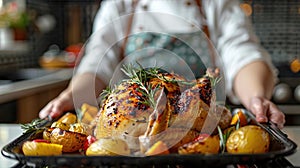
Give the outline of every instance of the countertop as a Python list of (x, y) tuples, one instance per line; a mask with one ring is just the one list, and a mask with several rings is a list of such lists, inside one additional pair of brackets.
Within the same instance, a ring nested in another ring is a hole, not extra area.
[(3, 103), (11, 101), (27, 95), (40, 92), (46, 89), (50, 89), (69, 81), (71, 78), (73, 74), (73, 69), (71, 68), (67, 68), (63, 69), (58, 69), (53, 71), (53, 72), (43, 76), (40, 76), (36, 78), (14, 82), (7, 84), (0, 85), (0, 103)]
[[(4, 145), (8, 144), (10, 142), (22, 134), (22, 129), (21, 131), (20, 125), (16, 124), (0, 124), (0, 148), (2, 149)], [(289, 138), (295, 142), (297, 144), (298, 144), (297, 152), (292, 155), (287, 157), (288, 160), (295, 166), (299, 167), (300, 165), (300, 159), (299, 161), (300, 155), (300, 151), (299, 147), (300, 143), (300, 126), (286, 126), (282, 131), (287, 134)], [(17, 165), (17, 161), (6, 158), (1, 154), (0, 159), (0, 167), (6, 168), (14, 166), (16, 163)]]

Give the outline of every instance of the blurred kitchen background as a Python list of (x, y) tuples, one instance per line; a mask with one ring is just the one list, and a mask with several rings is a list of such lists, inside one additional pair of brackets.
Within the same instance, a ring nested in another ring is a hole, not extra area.
[[(50, 100), (57, 96), (66, 86), (72, 74), (72, 71), (65, 72), (61, 72), (60, 68), (71, 70), (82, 46), (88, 38), (91, 32), (93, 19), (100, 5), (100, 0), (4, 0), (0, 0), (0, 123), (25, 123), (37, 117), (37, 112)], [(35, 80), (41, 77), (45, 79)]]
[[(88, 38), (91, 32), (93, 19), (99, 7), (101, 0), (0, 0), (0, 123), (23, 123), (28, 122), (37, 117), (38, 111), (50, 100), (58, 95), (66, 86), (72, 74), (68, 72), (61, 73), (59, 69), (72, 69), (74, 62), (79, 56), (79, 52), (81, 47)], [(300, 31), (300, 2), (297, 0), (284, 0), (280, 1), (266, 0), (243, 0), (241, 6), (254, 24), (254, 28), (261, 41), (262, 45), (270, 52), (274, 63), (279, 70), (280, 81), (274, 90), (274, 94), (273, 99), (286, 114), (288, 125), (300, 125)], [(45, 79), (39, 82), (45, 84), (36, 86), (32, 81), (36, 78), (49, 76), (51, 73), (53, 78), (48, 78), (51, 82), (47, 83)], [(237, 105), (238, 103), (233, 100), (227, 102)], [(58, 72), (60, 76), (55, 76)], [(19, 83), (20, 85), (10, 85)]]

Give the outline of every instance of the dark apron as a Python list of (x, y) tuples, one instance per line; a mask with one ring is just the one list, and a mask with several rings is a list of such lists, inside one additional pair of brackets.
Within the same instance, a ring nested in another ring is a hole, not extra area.
[(125, 53), (126, 57), (130, 57), (130, 62), (138, 62), (145, 66), (151, 67), (156, 66), (184, 75), (189, 74), (188, 76), (193, 75), (197, 78), (203, 76), (208, 66), (210, 60), (207, 42), (206, 37), (203, 32), (199, 31), (193, 33), (171, 34), (167, 34), (151, 32), (143, 32), (134, 34), (128, 37)]

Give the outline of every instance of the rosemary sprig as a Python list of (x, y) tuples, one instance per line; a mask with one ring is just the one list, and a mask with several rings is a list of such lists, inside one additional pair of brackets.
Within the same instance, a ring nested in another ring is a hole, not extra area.
[[(193, 82), (187, 81), (177, 80), (173, 78), (169, 79), (168, 79), (163, 75), (161, 75), (161, 68), (154, 66), (155, 67), (145, 69), (141, 64), (137, 62), (138, 67), (133, 66), (133, 64), (124, 64), (121, 70), (129, 79), (125, 79), (120, 82), (128, 82), (128, 80), (130, 80), (140, 86), (139, 90), (143, 95), (146, 99), (143, 103), (148, 105), (152, 107), (153, 109), (156, 105), (156, 102), (154, 98), (156, 93), (159, 88), (159, 84), (155, 87), (151, 86), (150, 82), (149, 84), (149, 79), (154, 78), (158, 78), (159, 80), (171, 83), (176, 83), (186, 85), (193, 85), (197, 82), (191, 81)], [(100, 96), (102, 100), (105, 100), (108, 96), (110, 94), (115, 91), (113, 90), (115, 89), (108, 88), (102, 92)]]
[(160, 73), (159, 73), (161, 68), (157, 67), (155, 67), (144, 69), (142, 65), (137, 62), (139, 68), (134, 68), (132, 64), (127, 65), (127, 67), (125, 64), (122, 70), (128, 77), (132, 79), (137, 78), (144, 83), (145, 83), (151, 78), (158, 78), (159, 80), (171, 83), (180, 83), (186, 85), (193, 85), (197, 82), (191, 81), (187, 81), (179, 80), (173, 79), (175, 78), (167, 79), (164, 75), (160, 75)]
[(150, 68), (146, 69), (139, 63), (137, 61), (137, 63), (139, 67), (137, 68), (135, 68), (132, 64), (124, 65), (123, 64), (122, 72), (123, 72), (131, 79), (137, 80), (143, 83), (146, 83), (148, 79), (155, 77), (158, 77), (159, 72), (159, 68), (157, 67)]
[(109, 97), (107, 96), (112, 93), (112, 89), (110, 87), (106, 87), (100, 95), (101, 97), (105, 98)]
[(109, 86), (107, 87), (101, 92), (100, 97), (100, 102), (101, 100), (100, 104), (103, 104), (103, 101), (108, 98), (108, 97), (112, 92), (112, 90)]
[(217, 83), (221, 81), (222, 78), (220, 76), (220, 69), (218, 68), (207, 68), (206, 74), (207, 78), (208, 76), (213, 87), (216, 86)]
[(123, 68), (121, 69), (132, 81), (136, 83), (140, 86), (139, 90), (146, 98), (145, 102), (142, 103), (148, 104), (148, 105), (153, 108), (156, 106), (156, 102), (154, 97), (157, 90), (158, 86), (153, 89), (153, 87), (148, 83), (148, 79), (153, 78), (151, 77), (156, 77), (158, 73), (158, 69), (157, 68), (153, 68), (145, 69), (139, 63), (139, 70), (138, 68), (134, 68), (132, 64), (127, 64), (129, 65), (123, 65)]
[(217, 127), (218, 131), (220, 140), (220, 147), (221, 153), (224, 153), (226, 148), (226, 142), (224, 140), (224, 135), (220, 127), (219, 126)]
[(218, 131), (220, 140), (220, 147), (221, 153), (224, 153), (226, 149), (226, 144), (227, 140), (232, 132), (233, 132), (235, 128), (233, 127), (228, 128), (228, 130), (223, 133), (223, 132), (219, 126), (217, 127)]
[(212, 85), (212, 86), (216, 86), (218, 82), (219, 83), (220, 82), (222, 78), (220, 77), (210, 77), (210, 81)]
[(148, 96), (148, 101), (145, 102), (150, 104), (148, 104), (148, 105), (153, 108), (157, 107), (156, 106), (156, 101), (155, 98), (154, 100), (155, 94), (158, 90), (159, 89), (159, 85), (156, 86), (156, 87), (152, 89), (152, 87), (153, 86), (149, 85), (147, 91), (148, 89), (148, 94), (147, 92)]
[(23, 131), (23, 133), (27, 133), (32, 132), (43, 129), (44, 128), (40, 127), (42, 123), (44, 120), (39, 118), (32, 120), (32, 122), (24, 124), (21, 124), (21, 128)]

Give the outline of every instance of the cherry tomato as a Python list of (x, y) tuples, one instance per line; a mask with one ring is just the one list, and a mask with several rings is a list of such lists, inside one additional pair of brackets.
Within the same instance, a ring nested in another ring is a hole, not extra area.
[(195, 141), (203, 141), (208, 137), (211, 135), (204, 133), (202, 134), (201, 134), (197, 137), (193, 140)]
[(84, 150), (86, 151), (89, 146), (94, 142), (97, 140), (94, 136), (90, 135), (89, 136), (88, 135), (84, 144)]
[(31, 141), (35, 142), (39, 142), (50, 143), (50, 141), (49, 140), (41, 139), (35, 139)]

